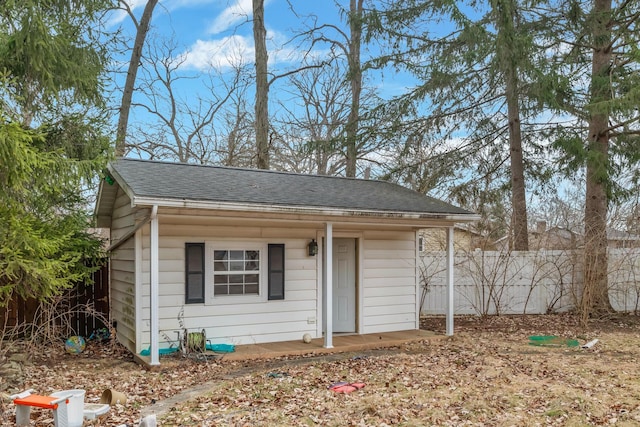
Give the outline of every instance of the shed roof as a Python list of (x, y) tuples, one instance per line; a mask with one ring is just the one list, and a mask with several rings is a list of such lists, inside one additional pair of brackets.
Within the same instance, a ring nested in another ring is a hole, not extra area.
[[(324, 210), (344, 210), (356, 212), (384, 213), (400, 215), (407, 214), (442, 217), (454, 216), (463, 221), (477, 219), (476, 215), (466, 210), (390, 182), (317, 175), (309, 175), (275, 171), (152, 161), (122, 158), (109, 164), (109, 172), (117, 183), (124, 189), (135, 204), (148, 205), (155, 204), (173, 206), (188, 202), (214, 203), (218, 206), (227, 205), (260, 206), (264, 209), (279, 207)], [(96, 209), (97, 216), (106, 215), (109, 208), (100, 200), (107, 199), (105, 192), (115, 191), (103, 182)]]

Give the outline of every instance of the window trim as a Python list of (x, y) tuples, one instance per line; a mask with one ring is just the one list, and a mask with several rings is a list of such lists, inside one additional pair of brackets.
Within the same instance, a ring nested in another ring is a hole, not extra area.
[[(267, 296), (268, 300), (285, 300), (285, 291), (286, 277), (285, 279), (286, 269), (285, 244), (281, 243), (279, 244), (268, 244), (267, 253), (267, 276), (268, 280), (267, 287)], [(272, 279), (272, 274), (280, 272), (282, 276), (281, 293), (276, 294), (273, 289), (274, 285)], [(272, 250), (281, 250), (281, 255), (282, 263), (281, 268), (275, 269), (272, 260)]]
[[(185, 245), (185, 304), (198, 304), (205, 303), (206, 299), (206, 287), (205, 287), (207, 275), (206, 273), (207, 269), (206, 262), (206, 252), (205, 243), (198, 243), (186, 242)], [(195, 298), (190, 298), (189, 293), (189, 278), (190, 274), (200, 274), (202, 278), (200, 283), (201, 297)], [(190, 247), (198, 247), (201, 249), (200, 256), (200, 271), (194, 271), (190, 270), (190, 264), (189, 251)]]

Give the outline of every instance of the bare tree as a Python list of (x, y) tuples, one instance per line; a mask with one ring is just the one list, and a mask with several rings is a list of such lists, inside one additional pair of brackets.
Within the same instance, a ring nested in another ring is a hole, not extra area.
[(349, 116), (349, 90), (348, 83), (344, 78), (344, 71), (335, 64), (321, 69), (315, 68), (306, 70), (289, 77), (286, 92), (291, 94), (291, 101), (281, 102), (281, 107), (285, 114), (280, 121), (280, 136), (282, 156), (274, 156), (274, 160), (283, 164), (283, 168), (299, 169), (299, 165), (306, 165), (306, 171), (323, 175), (335, 175), (345, 166), (345, 158), (341, 153), (342, 136)]
[(350, 30), (350, 34), (348, 38), (348, 49), (345, 53), (348, 59), (349, 69), (348, 73), (351, 90), (351, 103), (348, 121), (346, 127), (346, 177), (355, 177), (358, 153), (358, 129), (360, 114), (360, 98), (362, 90), (362, 72), (360, 55), (362, 39), (362, 28), (363, 0), (351, 0), (348, 18)]
[(122, 156), (125, 154), (127, 129), (134, 88), (135, 83), (141, 59), (146, 37), (149, 30), (153, 11), (159, 0), (148, 0), (141, 16), (140, 21), (136, 19), (135, 15), (127, 2), (123, 0), (119, 0), (119, 4), (125, 10), (132, 20), (136, 29), (136, 36), (132, 49), (125, 84), (119, 109), (119, 115), (116, 138), (116, 156)]
[(216, 159), (217, 141), (216, 118), (241, 83), (244, 69), (238, 66), (232, 70), (230, 75), (208, 75), (209, 81), (204, 85), (208, 93), (206, 97), (192, 96), (188, 99), (180, 98), (177, 87), (192, 77), (203, 80), (202, 76), (188, 77), (179, 71), (185, 60), (184, 56), (175, 55), (177, 48), (173, 42), (158, 41), (147, 48), (147, 60), (143, 62), (143, 76), (140, 85), (141, 102), (133, 103), (134, 106), (143, 110), (153, 118), (153, 122), (149, 121), (138, 128), (139, 140), (129, 144), (134, 150), (145, 153), (153, 158), (171, 158), (183, 162), (211, 163)]
[(337, 58), (343, 58), (347, 63), (347, 68), (342, 79), (349, 84), (349, 95), (348, 114), (341, 143), (344, 147), (345, 165), (345, 175), (349, 177), (355, 177), (357, 170), (357, 161), (363, 154), (364, 143), (360, 134), (361, 109), (363, 80), (361, 57), (362, 34), (363, 28), (363, 0), (350, 0), (349, 10), (342, 11), (345, 16), (350, 30), (345, 30), (338, 25), (330, 24), (318, 24), (316, 19), (313, 20), (313, 25), (300, 34), (301, 38), (310, 40), (311, 46), (322, 45), (328, 45), (333, 55)]
[(267, 71), (268, 55), (266, 45), (266, 34), (264, 12), (264, 0), (253, 0), (253, 29), (255, 49), (256, 86), (255, 109), (255, 128), (256, 132), (257, 166), (260, 169), (269, 169), (269, 143), (268, 139), (269, 127), (268, 99), (269, 91), (269, 87)]
[(227, 103), (227, 107), (222, 114), (222, 120), (220, 125), (221, 133), (218, 144), (217, 149), (216, 163), (227, 166), (244, 167), (250, 167), (252, 164), (252, 160), (256, 155), (256, 149), (253, 138), (254, 132), (254, 126), (253, 119), (247, 105), (247, 97), (246, 92), (249, 87), (245, 84), (239, 86)]

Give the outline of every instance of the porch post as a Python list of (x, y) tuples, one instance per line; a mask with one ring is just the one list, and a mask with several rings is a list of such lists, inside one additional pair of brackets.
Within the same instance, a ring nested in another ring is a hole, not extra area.
[(451, 336), (454, 334), (454, 227), (452, 226), (447, 228), (446, 246), (447, 248), (447, 265), (446, 269), (447, 273), (447, 293), (446, 316), (446, 335)]
[(159, 287), (158, 283), (159, 269), (159, 239), (157, 209), (157, 205), (154, 205), (152, 209), (150, 227), (150, 349), (151, 365), (159, 365), (159, 318), (158, 312), (159, 300)]
[(332, 296), (333, 285), (332, 281), (333, 277), (332, 255), (333, 249), (333, 236), (332, 223), (325, 223), (325, 241), (323, 253), (323, 274), (325, 285), (325, 298), (324, 313), (325, 325), (324, 348), (333, 348), (332, 341), (333, 326), (332, 323), (333, 319), (332, 310), (333, 301)]

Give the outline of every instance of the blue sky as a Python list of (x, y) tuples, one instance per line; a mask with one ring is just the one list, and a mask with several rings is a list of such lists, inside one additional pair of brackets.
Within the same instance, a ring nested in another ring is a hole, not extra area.
[[(213, 63), (223, 65), (228, 62), (230, 54), (236, 55), (240, 54), (248, 63), (253, 61), (253, 40), (251, 23), (252, 15), (252, 0), (165, 0), (156, 7), (152, 23), (152, 31), (166, 35), (174, 33), (187, 58), (185, 66), (192, 69), (205, 70)], [(323, 22), (339, 23), (337, 8), (332, 1), (323, 2), (321, 7), (317, 7), (318, 3), (307, 1), (293, 1), (297, 17), (286, 0), (266, 0), (265, 5), (265, 18), (268, 35), (268, 45), (272, 65), (290, 61), (296, 56), (292, 47), (282, 46), (289, 40), (294, 29), (301, 27), (303, 15), (314, 14)], [(130, 19), (122, 12), (117, 12), (111, 19), (111, 25), (122, 24), (131, 31)], [(129, 0), (136, 16), (140, 16), (146, 0)]]
[[(209, 71), (213, 68), (221, 72), (234, 63), (252, 64), (254, 56), (253, 38), (251, 22), (252, 16), (252, 0), (164, 0), (157, 5), (153, 15), (152, 26), (149, 38), (161, 36), (174, 38), (183, 62), (181, 69), (186, 72), (196, 73)], [(338, 5), (332, 0), (265, 0), (265, 18), (270, 71), (295, 68), (301, 57), (301, 52), (297, 51), (295, 43), (290, 42), (293, 35), (316, 17), (319, 24), (331, 23), (347, 30), (347, 24), (341, 21)], [(405, 78), (399, 79), (397, 75), (390, 76), (388, 72), (383, 79), (382, 74), (374, 77), (375, 84), (385, 97), (398, 94), (405, 89)], [(122, 10), (113, 14), (110, 21), (112, 30), (121, 25), (128, 34), (133, 37), (133, 26), (130, 19)], [(127, 0), (137, 17), (141, 16), (146, 0)], [(349, 6), (349, 0), (337, 0), (338, 4), (345, 8)], [(362, 49), (362, 61), (367, 59), (367, 47)], [(129, 57), (124, 57), (121, 62), (125, 65)], [(323, 55), (323, 51), (315, 51), (315, 55)]]

